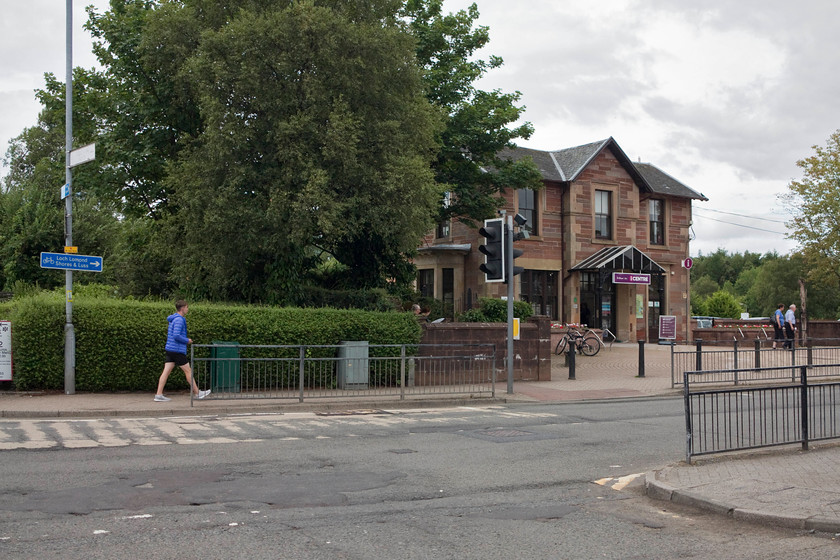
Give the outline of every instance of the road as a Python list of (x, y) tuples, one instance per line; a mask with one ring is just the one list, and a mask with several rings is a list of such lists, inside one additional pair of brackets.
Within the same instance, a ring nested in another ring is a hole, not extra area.
[(553, 405), (503, 405), (430, 410), (364, 411), (348, 414), (295, 414), (84, 420), (3, 420), (0, 430), (0, 557), (12, 558), (115, 558), (129, 555), (144, 558), (294, 558), (311, 559), (450, 558), (454, 559), (569, 558), (637, 558), (820, 559), (840, 557), (834, 536), (760, 527), (649, 500), (641, 494), (640, 474), (684, 457), (684, 424), (681, 399), (637, 400)]

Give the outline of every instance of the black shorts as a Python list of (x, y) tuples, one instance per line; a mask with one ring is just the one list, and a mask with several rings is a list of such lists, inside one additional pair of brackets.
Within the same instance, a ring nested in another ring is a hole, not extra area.
[(189, 363), (189, 361), (186, 354), (176, 352), (166, 351), (166, 357), (165, 359), (166, 363), (174, 362), (176, 366), (180, 367)]

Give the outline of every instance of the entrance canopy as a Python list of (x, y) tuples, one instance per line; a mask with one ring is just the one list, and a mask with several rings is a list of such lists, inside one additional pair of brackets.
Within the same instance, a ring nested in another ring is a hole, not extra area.
[(595, 271), (628, 270), (634, 272), (660, 274), (665, 272), (664, 268), (659, 265), (644, 253), (631, 244), (627, 246), (609, 247), (602, 249), (574, 266), (570, 271)]

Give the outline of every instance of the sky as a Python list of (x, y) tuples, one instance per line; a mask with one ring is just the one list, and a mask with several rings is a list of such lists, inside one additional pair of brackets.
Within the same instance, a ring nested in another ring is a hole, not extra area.
[[(518, 4), (505, 0), (474, 0), (480, 11), (479, 24), (489, 27), (491, 41), (479, 56), (501, 55), (505, 65), (488, 73), (477, 85), (484, 90), (520, 91), (525, 120), (533, 124), (536, 133), (519, 145), (540, 150), (560, 150), (612, 137), (633, 161), (650, 162), (710, 200), (694, 202), (692, 256), (723, 249), (731, 253), (775, 251), (785, 255), (797, 247), (785, 234), (792, 216), (783, 197), (790, 182), (803, 176), (796, 162), (812, 155), (840, 125), (840, 36), (835, 29), (840, 17), (840, 3), (835, 0), (694, 0), (526, 0)], [(10, 140), (35, 123), (40, 109), (33, 92), (44, 85), (45, 71), (65, 79), (65, 1), (57, 0), (6, 1), (0, 27), (0, 140), (4, 154)], [(96, 64), (89, 35), (81, 28), (86, 19), (83, 7), (92, 3), (100, 13), (108, 8), (108, 0), (75, 0), (74, 9), (73, 65), (90, 68)], [(455, 11), (471, 5), (470, 0), (444, 0), (444, 11)]]

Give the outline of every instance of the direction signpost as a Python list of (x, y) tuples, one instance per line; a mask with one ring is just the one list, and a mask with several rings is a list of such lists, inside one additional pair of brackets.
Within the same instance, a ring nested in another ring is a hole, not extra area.
[(42, 252), (40, 255), (40, 264), (41, 268), (98, 272), (102, 271), (103, 258), (100, 256), (93, 256), (73, 254), (53, 253)]

